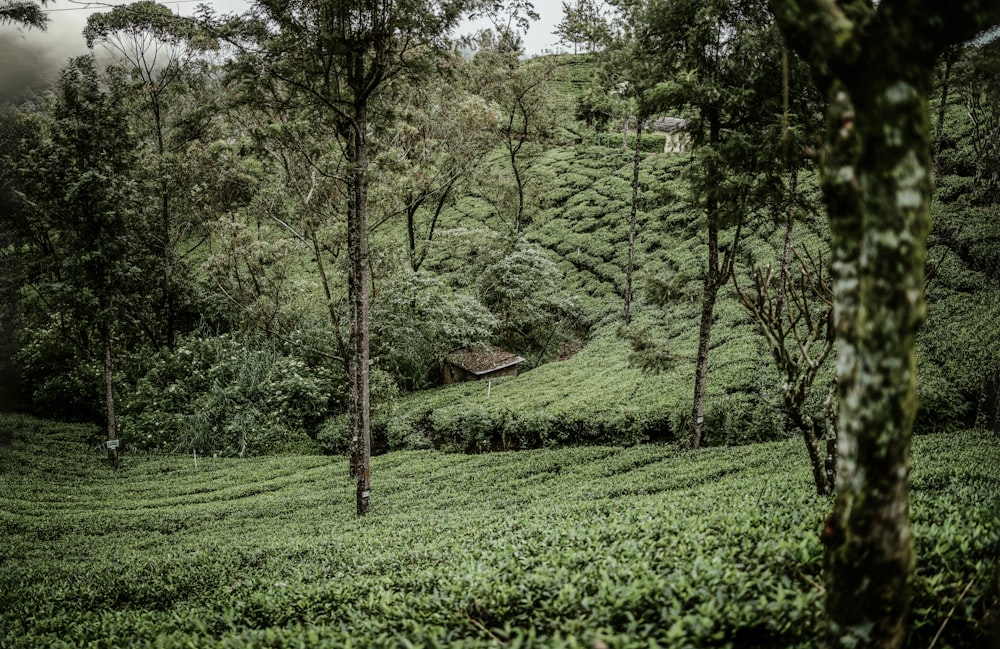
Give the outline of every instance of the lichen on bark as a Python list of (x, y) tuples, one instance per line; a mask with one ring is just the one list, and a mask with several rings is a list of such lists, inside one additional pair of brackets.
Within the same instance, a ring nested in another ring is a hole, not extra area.
[(927, 313), (922, 290), (927, 237), (930, 228), (931, 142), (927, 95), (931, 84), (935, 54), (950, 43), (966, 39), (1000, 19), (998, 3), (972, 0), (936, 3), (925, 0), (885, 0), (877, 5), (865, 0), (769, 0), (787, 43), (810, 63), (816, 80), (828, 98), (828, 133), (823, 155), (821, 177), (832, 232), (835, 320), (838, 343), (837, 378), (839, 394), (837, 499), (825, 528), (827, 586), (825, 647), (895, 648), (905, 645), (914, 559), (909, 513), (910, 448), (916, 405), (915, 336)]

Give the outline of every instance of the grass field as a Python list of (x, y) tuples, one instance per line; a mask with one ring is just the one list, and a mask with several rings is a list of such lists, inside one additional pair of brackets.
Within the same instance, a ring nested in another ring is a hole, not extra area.
[[(597, 446), (476, 455), (407, 451), (374, 458), (372, 514), (362, 520), (354, 516), (353, 488), (344, 458), (313, 455), (239, 459), (126, 454), (117, 473), (103, 463), (98, 429), (0, 415), (0, 646), (297, 647), (327, 646), (430, 647), (815, 647), (822, 613), (820, 529), (831, 502), (812, 495), (805, 453), (798, 440), (686, 453), (671, 445)], [(913, 515), (918, 562), (911, 647), (926, 647), (943, 624), (936, 647), (991, 647), (990, 624), (995, 621), (1000, 514), (1000, 453), (995, 436), (971, 431), (915, 439)]]

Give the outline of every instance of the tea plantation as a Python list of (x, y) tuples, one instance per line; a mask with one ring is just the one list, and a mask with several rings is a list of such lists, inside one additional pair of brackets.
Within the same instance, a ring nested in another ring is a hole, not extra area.
[[(798, 440), (688, 452), (671, 445), (593, 446), (475, 455), (410, 450), (376, 457), (373, 464), (373, 513), (364, 519), (354, 517), (353, 490), (344, 459), (314, 455), (278, 456), (245, 459), (125, 454), (118, 472), (103, 464), (99, 430), (3, 415), (0, 430), (0, 644), (5, 647), (616, 647), (811, 647), (817, 644), (822, 612), (821, 529), (831, 502), (813, 495), (804, 449)], [(943, 648), (995, 646), (1000, 518), (1000, 452), (995, 435), (967, 431), (917, 437), (913, 465), (913, 513), (918, 562), (910, 646)]]

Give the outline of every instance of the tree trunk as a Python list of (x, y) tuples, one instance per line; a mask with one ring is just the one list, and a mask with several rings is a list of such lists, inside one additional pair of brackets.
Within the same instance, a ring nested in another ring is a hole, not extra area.
[(160, 177), (160, 220), (163, 272), (163, 303), (165, 331), (165, 341), (168, 349), (173, 350), (175, 346), (176, 330), (176, 310), (173, 280), (173, 253), (171, 231), (170, 198), (166, 171), (164, 167), (165, 159), (164, 125), (160, 107), (155, 90), (151, 90), (149, 96), (153, 116), (157, 142), (157, 164)]
[(106, 408), (107, 440), (107, 450), (109, 463), (112, 468), (117, 468), (119, 463), (114, 391), (112, 345), (110, 328), (106, 323), (102, 328), (103, 368)]
[[(705, 281), (702, 300), (693, 402), (690, 431), (687, 443), (687, 449), (692, 450), (699, 448), (702, 442), (705, 401), (707, 387), (710, 341), (718, 288), (714, 280), (714, 274), (710, 269), (709, 276)], [(717, 229), (710, 225), (710, 257), (718, 258), (717, 235)]]
[(1000, 367), (985, 379), (981, 395), (979, 411), (977, 417), (976, 425), (990, 430), (995, 434), (1000, 434)]
[(912, 429), (917, 406), (915, 336), (926, 315), (923, 281), (932, 169), (926, 93), (930, 80), (869, 73), (831, 88), (830, 127), (824, 183), (832, 232), (836, 331), (838, 336), (839, 435), (836, 507), (826, 526), (827, 605), (828, 621), (826, 647), (902, 647), (906, 636), (914, 558), (909, 512), (909, 478)]
[(636, 143), (633, 162), (631, 207), (629, 225), (626, 273), (626, 280), (624, 292), (624, 300), (623, 321), (628, 325), (631, 320), (632, 286), (634, 267), (634, 258), (639, 178), (639, 173), (641, 158), (641, 144), (642, 124), (639, 120), (637, 130)]
[[(518, 195), (517, 207), (514, 219), (514, 235), (520, 235), (523, 218), (525, 199), (525, 195), (524, 180), (519, 166), (516, 157), (522, 145), (520, 143), (517, 147), (510, 150), (510, 158)], [(528, 137), (525, 132), (522, 137)]]
[[(711, 332), (714, 315), (714, 309), (719, 289), (727, 281), (739, 238), (739, 227), (721, 268), (719, 261), (719, 209), (717, 197), (710, 192), (706, 201), (706, 211), (708, 238), (708, 258), (707, 271), (704, 283), (699, 331), (699, 338), (691, 419), (687, 447), (690, 451), (699, 448), (702, 441), (709, 358)], [(709, 144), (713, 146), (719, 143), (721, 132), (720, 114), (715, 110), (708, 116), (709, 128)], [(714, 163), (710, 163), (708, 173), (710, 180), (718, 173)]]
[(775, 309), (775, 321), (781, 322), (786, 296), (791, 260), (791, 253), (793, 245), (793, 233), (795, 212), (794, 208), (797, 197), (797, 186), (798, 170), (793, 168), (789, 172), (789, 191), (783, 252), (778, 294), (776, 298)]
[(367, 207), (367, 179), (368, 163), (366, 106), (360, 104), (355, 106), (354, 122), (351, 126), (346, 153), (349, 166), (349, 186), (347, 206), (348, 218), (348, 250), (349, 262), (348, 277), (350, 321), (349, 346), (349, 401), (348, 416), (352, 447), (351, 475), (357, 480), (356, 501), (358, 515), (364, 515), (370, 511), (370, 461), (371, 457), (369, 367), (369, 275)]
[(798, 0), (768, 0), (788, 42), (808, 60), (827, 97), (828, 134), (822, 168), (822, 182), (832, 233), (839, 411), (836, 504), (824, 530), (826, 574), (827, 647), (897, 649), (905, 643), (914, 563), (909, 512), (909, 478), (912, 429), (917, 408), (915, 337), (926, 316), (924, 273), (932, 182), (932, 146), (927, 98), (932, 85), (934, 59), (946, 46), (963, 42), (1000, 19), (1000, 8), (995, 3), (955, 0), (947, 4), (926, 2), (839, 3)]
[[(802, 436), (805, 443), (810, 460), (817, 495), (824, 496), (833, 492), (833, 476), (827, 473), (827, 458), (826, 453), (830, 450), (821, 444), (821, 435), (817, 435), (817, 429), (821, 429), (812, 418), (803, 414), (803, 404), (797, 402), (795, 395), (786, 394), (784, 400), (785, 413), (794, 428), (798, 430)], [(800, 401), (804, 401), (805, 394), (800, 394)]]
[(418, 269), (416, 242), (416, 237), (415, 214), (423, 199), (416, 202), (411, 202), (407, 205), (406, 210), (407, 235), (408, 253), (411, 269), (415, 274)]
[(349, 354), (342, 336), (340, 318), (337, 312), (337, 305), (334, 301), (332, 291), (322, 257), (322, 247), (320, 246), (315, 226), (310, 223), (307, 228), (312, 245), (328, 311), (332, 330), (345, 373), (350, 377)]
[(163, 246), (164, 317), (166, 330), (165, 337), (167, 348), (172, 351), (175, 347), (176, 335), (176, 308), (172, 272), (173, 254), (170, 229), (169, 193), (165, 181), (161, 187), (161, 222), (162, 235), (164, 239)]
[(944, 68), (940, 76), (941, 90), (940, 103), (938, 107), (937, 120), (934, 141), (934, 151), (933, 155), (935, 174), (941, 174), (939, 159), (943, 138), (944, 126), (949, 96), (951, 71), (960, 51), (959, 47), (953, 46), (946, 49), (944, 53)]

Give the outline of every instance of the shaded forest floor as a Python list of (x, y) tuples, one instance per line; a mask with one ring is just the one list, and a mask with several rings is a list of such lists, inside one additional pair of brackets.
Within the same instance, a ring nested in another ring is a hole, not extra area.
[[(358, 520), (345, 459), (311, 455), (239, 459), (126, 454), (117, 473), (104, 465), (98, 429), (0, 415), (0, 430), (13, 430), (13, 444), (0, 450), (0, 646), (286, 646), (815, 647), (823, 613), (820, 530), (831, 503), (812, 494), (806, 454), (797, 440), (685, 453), (674, 445), (596, 446), (477, 455), (414, 451), (392, 453), (373, 460), (373, 513)], [(995, 437), (975, 430), (917, 437), (913, 466), (913, 513), (918, 562), (911, 646), (926, 647), (943, 624), (937, 647), (989, 647), (995, 642), (1000, 516), (1000, 454)]]

